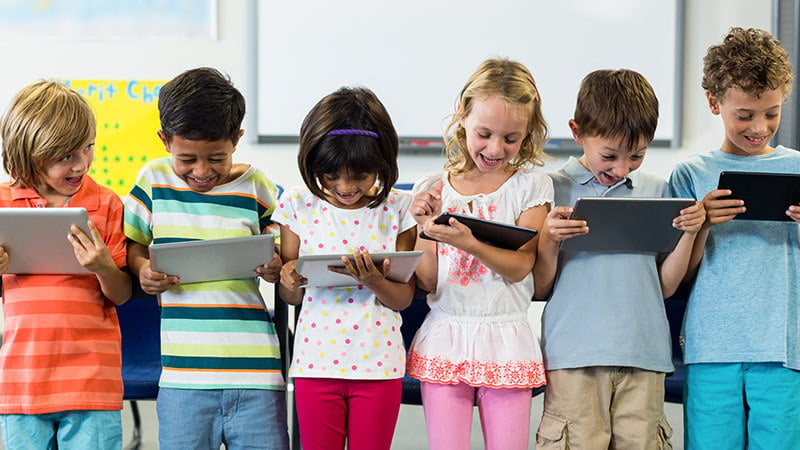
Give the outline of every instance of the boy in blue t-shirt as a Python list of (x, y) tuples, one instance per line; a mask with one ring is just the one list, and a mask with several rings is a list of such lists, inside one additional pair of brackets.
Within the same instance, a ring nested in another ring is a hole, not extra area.
[[(542, 340), (547, 382), (544, 400), (544, 414), (537, 433), (537, 449), (668, 448), (671, 431), (663, 411), (665, 373), (673, 371), (670, 333), (663, 300), (675, 291), (686, 272), (694, 239), (706, 215), (701, 202), (696, 202), (673, 220), (673, 226), (684, 231), (674, 252), (660, 257), (653, 253), (614, 253), (560, 252), (560, 244), (563, 240), (590, 232), (585, 220), (570, 220), (572, 207), (556, 206), (548, 215), (541, 233), (534, 275), (537, 298), (549, 298), (542, 317)], [(574, 117), (569, 123), (576, 143), (583, 148), (583, 156), (569, 160), (559, 171), (550, 174), (554, 184), (556, 205), (573, 205), (578, 197), (669, 197), (668, 186), (664, 180), (636, 171), (642, 163), (648, 146), (654, 136), (658, 117), (658, 101), (651, 86), (643, 76), (631, 70), (599, 70), (586, 75), (580, 88)]]
[(712, 46), (705, 57), (702, 84), (712, 113), (721, 117), (725, 130), (722, 146), (706, 154), (694, 156), (676, 165), (670, 180), (673, 195), (702, 199), (709, 216), (695, 242), (688, 277), (696, 276), (690, 296), (684, 323), (686, 375), (684, 410), (686, 447), (694, 449), (768, 448), (773, 449), (797, 448), (800, 437), (800, 242), (800, 205), (786, 205), (786, 214), (793, 221), (765, 221), (733, 220), (748, 207), (740, 200), (723, 198), (732, 192), (717, 188), (721, 171), (800, 173), (800, 153), (781, 146), (772, 147), (768, 144), (778, 130), (782, 107), (792, 89), (792, 69), (786, 50), (764, 30), (732, 28), (721, 45)]

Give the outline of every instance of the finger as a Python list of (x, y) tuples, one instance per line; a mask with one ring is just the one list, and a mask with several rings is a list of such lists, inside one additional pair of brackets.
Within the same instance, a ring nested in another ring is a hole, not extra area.
[(83, 247), (88, 248), (92, 244), (91, 240), (81, 228), (73, 224), (70, 228), (72, 234)]
[(99, 230), (95, 224), (90, 220), (88, 221), (87, 222), (87, 226), (91, 235), (93, 243), (96, 244), (103, 242), (103, 238), (99, 231)]

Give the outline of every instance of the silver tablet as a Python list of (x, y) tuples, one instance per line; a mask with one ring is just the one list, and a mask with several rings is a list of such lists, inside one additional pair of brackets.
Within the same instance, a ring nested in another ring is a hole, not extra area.
[(9, 267), (5, 273), (14, 274), (86, 274), (91, 273), (78, 263), (72, 245), (67, 238), (71, 225), (76, 225), (88, 235), (87, 223), (88, 215), (84, 208), (74, 207), (64, 207), (62, 208), (0, 208), (0, 243), (10, 255)]
[(561, 246), (561, 251), (576, 252), (580, 251), (614, 253), (620, 252), (645, 253), (667, 253), (672, 251), (683, 233), (672, 226), (673, 219), (678, 216), (681, 210), (694, 204), (695, 200), (690, 198), (629, 198), (584, 197), (577, 199), (573, 212), (572, 218), (586, 220), (590, 233), (565, 240)]
[[(309, 281), (305, 286), (329, 286), (336, 287), (355, 286), (359, 284), (352, 277), (330, 271), (327, 267), (345, 267), (341, 259), (344, 255), (350, 258), (350, 254), (327, 254), (325, 255), (303, 255), (298, 258), (295, 270)], [(411, 277), (423, 253), (422, 251), (404, 251), (401, 252), (370, 253), (373, 263), (380, 266), (385, 258), (390, 259), (391, 265), (387, 278), (392, 281), (407, 282)]]
[(182, 284), (197, 282), (244, 278), (253, 278), (256, 267), (272, 261), (274, 254), (274, 235), (270, 234), (220, 239), (188, 241), (170, 243), (152, 244), (149, 248), (149, 252), (152, 269), (170, 275), (178, 276)]

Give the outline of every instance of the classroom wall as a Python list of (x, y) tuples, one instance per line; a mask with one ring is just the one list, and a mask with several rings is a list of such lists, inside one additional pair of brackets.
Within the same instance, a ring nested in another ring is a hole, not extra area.
[[(0, 40), (0, 53), (4, 58), (4, 70), (0, 72), (0, 107), (5, 108), (15, 92), (25, 85), (39, 78), (130, 79), (168, 79), (186, 69), (203, 65), (213, 66), (227, 73), (248, 98), (254, 98), (254, 66), (251, 28), (254, 0), (218, 0), (218, 41), (200, 40), (79, 41), (75, 40)], [(642, 169), (667, 177), (676, 162), (696, 153), (707, 152), (722, 141), (722, 126), (718, 119), (709, 113), (700, 84), (703, 56), (708, 46), (720, 41), (730, 26), (739, 25), (771, 29), (772, 0), (686, 0), (683, 123), (682, 145), (677, 149), (650, 149)], [(296, 145), (254, 144), (255, 128), (251, 126), (252, 131), (239, 146), (235, 159), (253, 164), (263, 170), (279, 184), (294, 185), (302, 182), (296, 167)], [(442, 160), (439, 154), (403, 154), (400, 158), (400, 181), (412, 182), (422, 175), (441, 168)], [(566, 158), (566, 154), (554, 154), (556, 159), (548, 163), (546, 170), (556, 170)], [(575, 98), (561, 99), (550, 98), (543, 92), (544, 101), (565, 101), (573, 104)], [(0, 172), (0, 179), (7, 179), (7, 174)], [(454, 95), (461, 86), (453, 86)], [(252, 110), (246, 125), (253, 119)], [(450, 111), (442, 111), (443, 117)]]

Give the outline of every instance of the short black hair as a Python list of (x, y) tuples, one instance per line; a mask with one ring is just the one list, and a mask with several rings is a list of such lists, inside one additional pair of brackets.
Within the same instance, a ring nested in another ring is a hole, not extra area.
[[(375, 94), (371, 90), (361, 87), (344, 87), (324, 97), (312, 108), (303, 121), (300, 131), (300, 145), (298, 157), (299, 169), (306, 185), (313, 194), (321, 198), (326, 198), (318, 178), (326, 174), (335, 174), (344, 169), (355, 175), (365, 173), (376, 174), (380, 185), (379, 193), (371, 200), (368, 206), (375, 207), (383, 203), (398, 178), (397, 156), (399, 148), (398, 136), (387, 111)], [(339, 129), (353, 129), (375, 132), (378, 137), (355, 134), (328, 136), (329, 131)]]
[(168, 141), (175, 135), (187, 140), (214, 141), (227, 139), (236, 144), (239, 138), (241, 127), (245, 112), (245, 101), (243, 95), (234, 87), (229, 78), (214, 68), (202, 67), (185, 71), (161, 87), (158, 100), (158, 106), (162, 131)]

